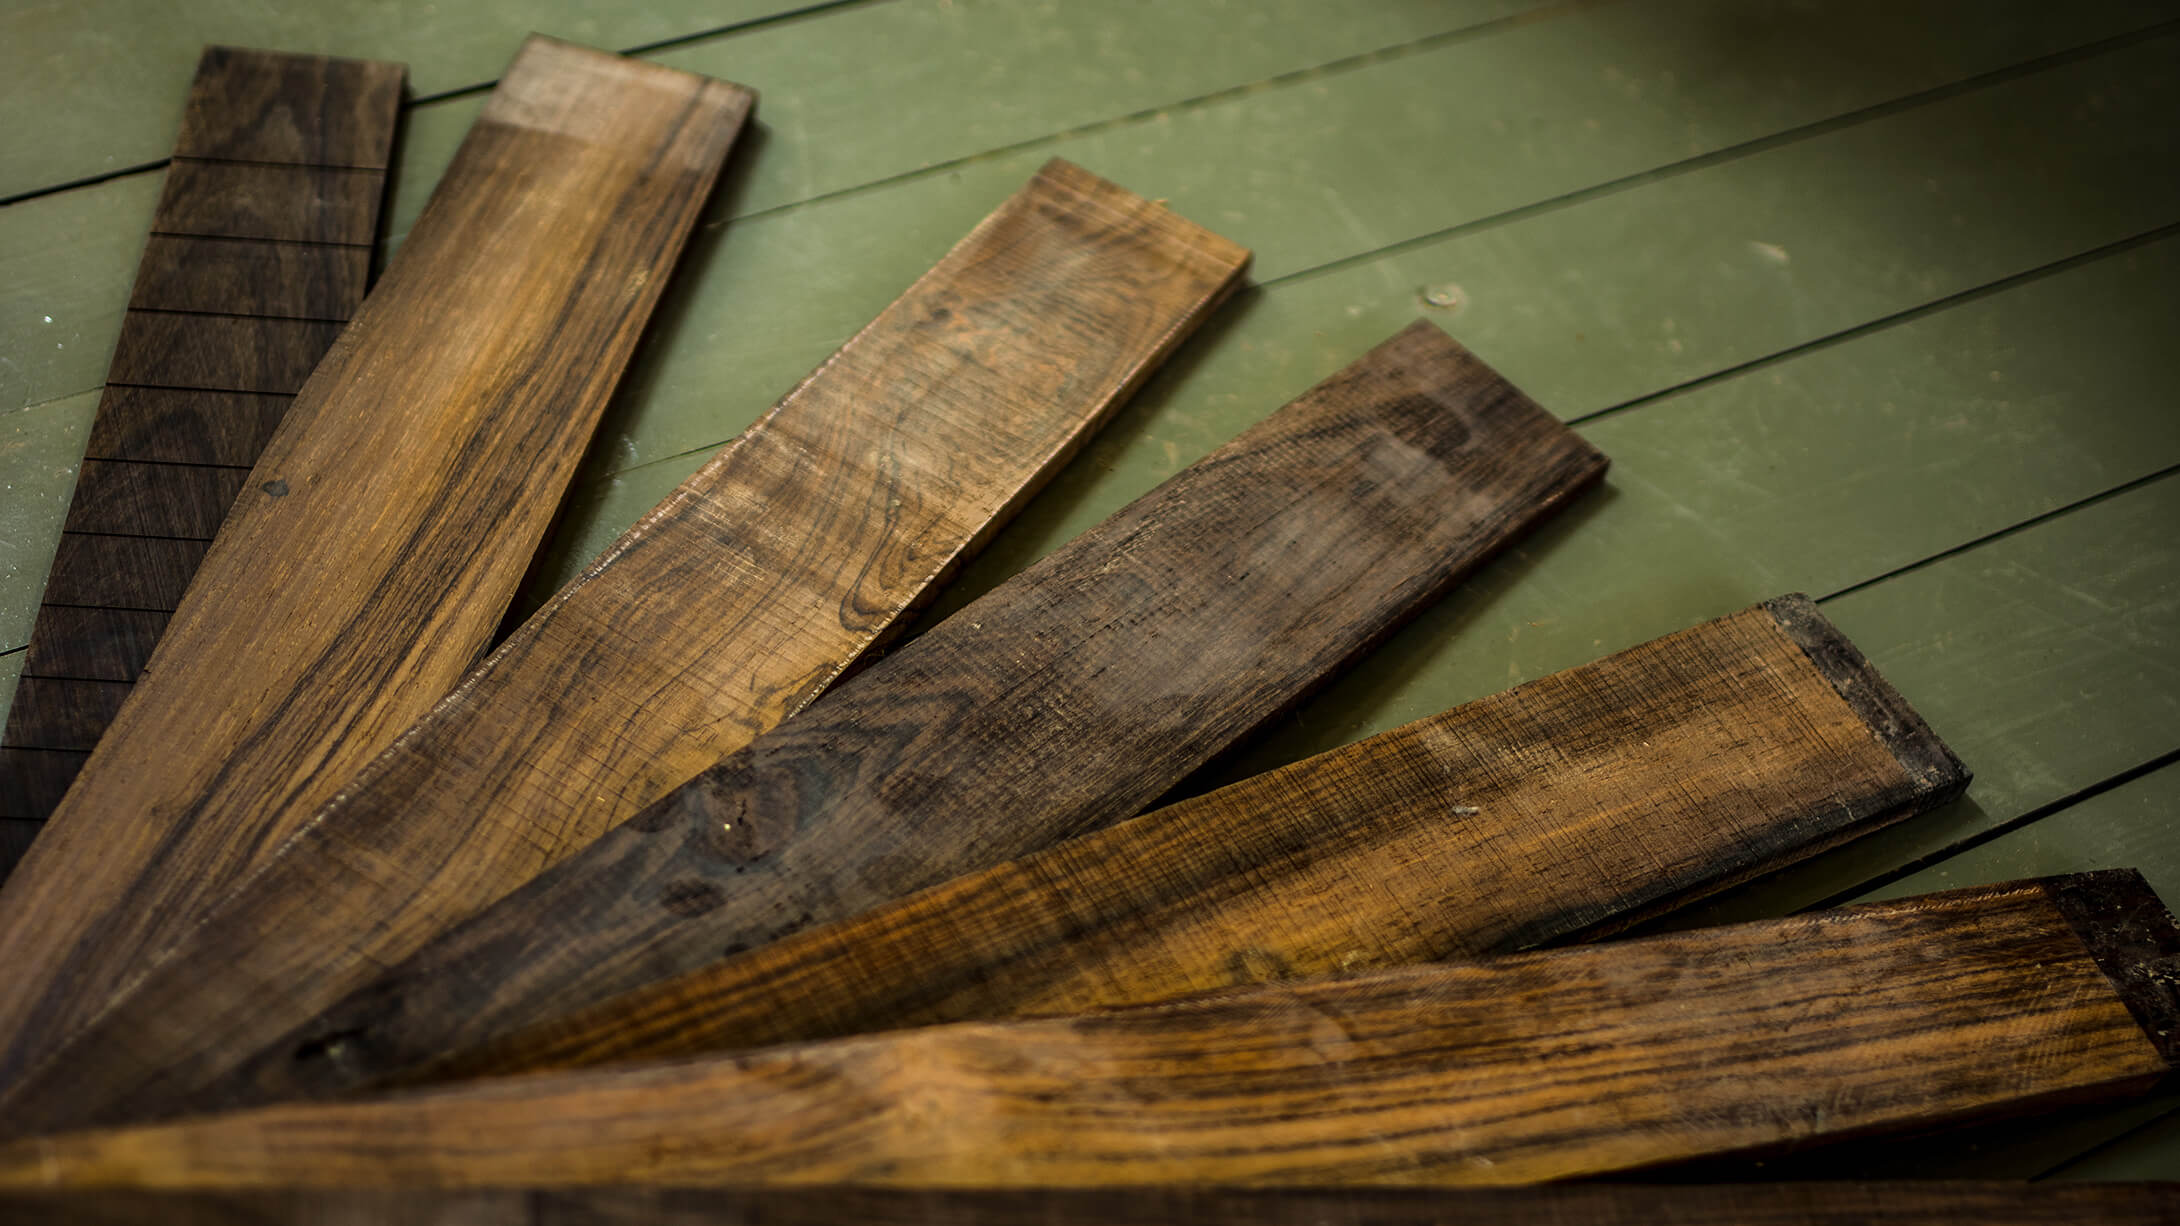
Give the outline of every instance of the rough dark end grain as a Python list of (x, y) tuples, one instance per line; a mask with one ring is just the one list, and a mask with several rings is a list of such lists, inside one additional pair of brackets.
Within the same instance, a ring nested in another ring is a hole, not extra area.
[(467, 1192), (290, 1189), (251, 1193), (95, 1192), (0, 1195), (0, 1223), (69, 1221), (80, 1226), (359, 1226), (363, 1223), (460, 1223), (464, 1226), (1041, 1226), (1169, 1226), (1173, 1223), (1292, 1226), (1862, 1226), (1878, 1221), (1904, 1226), (2173, 1226), (2180, 1184), (1924, 1181), (1680, 1186), (1581, 1184), (1509, 1189), (1295, 1188), (1268, 1190), (1141, 1187), (1110, 1189), (880, 1189), (846, 1186), (781, 1189), (628, 1188), (584, 1190), (496, 1189)]
[(653, 1183), (717, 1187), (841, 1183), (919, 1187), (1510, 1185), (1578, 1179), (1825, 1140), (1941, 1127), (2037, 1104), (2141, 1094), (2169, 1070), (2053, 899), (2068, 882), (2019, 882), (1641, 940), (1237, 990), (1076, 1016), (934, 1026), (673, 1063), (536, 1075), (346, 1103), (292, 1104), (120, 1130), (29, 1139), (0, 1149), (0, 1187), (264, 1189), (313, 1186), (436, 1189)]
[[(741, 87), (548, 39), (530, 38), (495, 88), (385, 276), (301, 387), (169, 621), (150, 666), (0, 898), (12, 966), (0, 985), (0, 1085), (30, 1069), (254, 867), (472, 667), (500, 623), (751, 105)], [(348, 124), (286, 86), (244, 94), (242, 121), (190, 126), (188, 139), (222, 154), (176, 158), (159, 211), (161, 233), (355, 244), (372, 240), (385, 129)], [(283, 337), (332, 333), (335, 324), (307, 319), (266, 322), (137, 310), (124, 330), (174, 355), (185, 388), (278, 394), (305, 364)], [(335, 166), (279, 160), (297, 133), (325, 133), (345, 150)], [(116, 362), (142, 384), (154, 373)], [(238, 60), (213, 56), (219, 74)], [(272, 160), (230, 160), (240, 150)]]
[[(708, 962), (733, 945), (754, 946), (1130, 815), (1274, 713), (1602, 474), (1604, 457), (1435, 327), (1409, 330), (673, 793), (370, 983), (350, 978), (314, 1018), (267, 1013), (248, 977), (261, 975), (294, 993), (300, 961), (263, 956), (282, 926), (308, 926), (319, 898), (299, 876), (276, 909), (224, 912), (142, 980), (5, 1109), (47, 1127), (98, 1116), (136, 1118), (207, 1106), (341, 1093), (530, 1020)], [(343, 932), (380, 921), (373, 913), (345, 922)]]
[(1972, 773), (1851, 642), (1826, 619), (1808, 596), (1796, 593), (1766, 602), (1766, 606), (1783, 630), (1796, 640), (1846, 703), (1857, 712), (1918, 784), (1940, 793), (1939, 804), (1958, 797), (1972, 780)]
[(2054, 903), (2067, 918), (2143, 1029), (2175, 1071), (2180, 1071), (2180, 923), (2137, 870), (2119, 869), (2083, 873), (2054, 879), (2049, 889)]
[[(293, 397), (363, 298), (405, 70), (400, 64), (211, 47), (199, 60), (171, 167), (137, 274), (30, 645), (24, 676), (35, 701), (16, 701), (0, 739), (0, 817), (40, 823), (57, 807), (83, 760), (55, 757), (46, 721), (54, 710), (104, 711), (95, 724), (79, 723), (67, 750), (92, 749), (136, 677), (233, 499)], [(312, 235), (325, 216), (341, 217), (343, 246), (239, 240), (234, 234)], [(8, 876), (29, 840), (19, 838), (0, 854), (0, 880)]]

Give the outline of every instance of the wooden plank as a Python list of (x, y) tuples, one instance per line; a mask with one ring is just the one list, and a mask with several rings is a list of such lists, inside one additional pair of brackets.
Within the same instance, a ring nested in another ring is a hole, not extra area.
[(1606, 1175), (1709, 1154), (1803, 1145), (1841, 1136), (1923, 1128), (2063, 1101), (2140, 1093), (2171, 1073), (2180, 1054), (2180, 1005), (2162, 980), (2180, 954), (2180, 927), (2138, 875), (2117, 871), (2029, 881), (1648, 940), (1264, 987), (1074, 1017), (943, 1026), (627, 1069), (544, 1074), (353, 1103), (287, 1105), (130, 1129), (35, 1138), (0, 1148), (0, 1186), (227, 1188), (304, 1186), (473, 1187), (658, 1182), (719, 1185), (836, 1182), (907, 1186), (1044, 1186), (1402, 1184), (1498, 1185)]
[[(1077, 1012), (1250, 983), (1504, 952), (1602, 935), (1731, 882), (1952, 799), (1968, 780), (1959, 762), (1806, 599), (1789, 596), (1213, 792), (538, 1025), (399, 1079), (410, 1082), (647, 1060), (941, 1022)], [(293, 1050), (245, 1075), (260, 1089), (291, 1079), (300, 1098), (313, 1080)]]
[(525, 45), (413, 239), (296, 399), (157, 650), (149, 673), (0, 897), (0, 926), (11, 932), (13, 972), (0, 990), (0, 1069), (19, 1069), (255, 863), (469, 669), (499, 622), (751, 101), (746, 89), (535, 37)]
[(327, 958), (355, 941), (355, 922), (316, 927), (317, 899), (377, 854), (366, 841), (269, 893), (255, 881), (0, 1103), (0, 1117), (25, 1130), (168, 1111), (252, 1089), (221, 1080), (242, 1062), (276, 1045), (292, 1053), (298, 1028), (344, 1032), (331, 1058), (306, 1063), (354, 1080), (709, 961), (723, 948), (761, 943), (1133, 814), (1601, 475), (1605, 458), (1432, 326), (1418, 323), (1039, 565), (848, 681), (796, 719), (733, 754), (374, 982), (395, 957)]
[(1712, 1186), (1576, 1185), (1486, 1189), (1350, 1188), (1221, 1189), (1181, 1188), (904, 1189), (845, 1186), (749, 1189), (674, 1188), (506, 1189), (442, 1192), (380, 1189), (295, 1189), (218, 1193), (111, 1191), (0, 1194), (0, 1220), (65, 1220), (85, 1226), (272, 1226), (285, 1223), (458, 1222), (465, 1226), (830, 1226), (849, 1221), (880, 1226), (1165, 1226), (1172, 1222), (1326, 1226), (1444, 1226), (1448, 1223), (1543, 1223), (1556, 1226), (1859, 1226), (1875, 1221), (1923, 1226), (2168, 1226), (2180, 1183), (2035, 1184), (2013, 1181), (1898, 1180), (1889, 1182), (1757, 1183)]
[[(239, 220), (214, 193), (191, 210), (176, 209), (171, 182), (139, 268), (137, 300), (125, 316), (91, 434), (94, 442), (145, 455), (85, 460), (80, 469), (27, 653), (23, 682), (0, 736), (9, 760), (0, 777), (0, 817), (46, 819), (119, 709), (158, 634), (243, 483), (258, 450), (152, 438), (181, 436), (198, 424), (196, 386), (281, 394), (261, 399), (284, 409), (363, 297), (365, 265), (336, 285), (305, 260), (243, 268), (216, 264), (203, 279), (181, 259), (206, 240), (157, 234), (216, 231)], [(212, 47), (201, 56), (177, 146), (182, 152), (230, 149), (276, 156), (299, 170), (330, 164), (353, 168), (326, 186), (261, 192), (247, 203), (252, 217), (296, 216), (334, 207), (376, 226), (404, 75), (400, 64), (294, 56)], [(285, 291), (235, 289), (246, 276), (265, 286), (292, 277), (318, 317), (304, 321), (265, 312)], [(114, 536), (170, 538), (142, 546), (113, 543)], [(367, 246), (350, 249), (290, 248), (365, 257)], [(200, 452), (231, 454), (221, 467)], [(236, 249), (259, 246), (221, 241), (210, 245)], [(17, 860), (0, 865), (1, 880)]]

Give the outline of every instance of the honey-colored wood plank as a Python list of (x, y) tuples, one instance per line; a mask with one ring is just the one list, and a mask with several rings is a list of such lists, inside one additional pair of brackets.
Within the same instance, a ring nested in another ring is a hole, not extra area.
[[(253, 1090), (224, 1079), (263, 1049), (292, 1046), (296, 1028), (350, 1032), (346, 1055), (319, 1066), (358, 1080), (706, 962), (727, 946), (753, 946), (1133, 814), (1602, 475), (1605, 459), (1437, 329), (1419, 322), (1001, 589), (852, 678), (799, 716), (720, 762), (375, 981), (398, 956), (354, 956), (356, 920), (320, 927), (318, 897), (344, 886), (372, 845), (296, 862), (292, 878), (254, 880), (0, 1103), (0, 1117), (21, 1130), (163, 1113)], [(406, 911), (367, 917), (376, 933), (395, 929)]]
[(155, 654), (150, 670), (25, 861), (0, 890), (0, 926), (11, 932), (11, 973), (0, 993), (1, 1067), (20, 1071), (229, 884), (255, 864), (471, 667), (497, 625), (751, 102), (743, 88), (538, 38), (525, 45), (413, 240), (296, 399)]
[(1876, 1221), (1914, 1226), (2168, 1226), (2179, 1185), (2168, 1183), (2073, 1185), (1899, 1179), (1873, 1183), (1828, 1182), (1682, 1186), (1582, 1184), (1493, 1189), (1346, 1188), (1218, 1189), (1164, 1187), (999, 1189), (995, 1188), (912, 1189), (833, 1186), (726, 1190), (701, 1188), (505, 1189), (442, 1192), (381, 1189), (288, 1189), (229, 1193), (122, 1191), (0, 1194), (0, 1220), (67, 1220), (87, 1226), (234, 1226), (238, 1223), (460, 1222), (464, 1226), (833, 1226), (848, 1221), (886, 1226), (1165, 1226), (1177, 1222), (1272, 1226), (1444, 1226), (1448, 1223), (1547, 1223), (1554, 1226), (1857, 1226)]
[(366, 247), (292, 243), (153, 233), (147, 241), (129, 302), (131, 308), (244, 314), (288, 318), (346, 320), (360, 303), (368, 284), (371, 251)]
[(85, 451), (85, 460), (118, 460), (248, 467), (254, 464), (286, 414), (292, 395), (115, 386), (104, 391)]
[(182, 537), (210, 541), (248, 476), (247, 469), (201, 465), (174, 465), (87, 458), (82, 464), (65, 529), (73, 532)]
[[(1595, 937), (1723, 885), (1953, 798), (1967, 772), (1808, 600), (1789, 596), (1044, 850), (548, 1022), (400, 1078), (407, 1083), (665, 1058), (940, 1022), (1071, 1013), (1263, 981), (1334, 974)], [(254, 1084), (306, 1087), (334, 1041), (321, 1033), (248, 1074)]]
[(2180, 956), (2180, 926), (2137, 874), (2116, 872), (2036, 880), (1640, 941), (1263, 987), (1077, 1017), (943, 1026), (629, 1069), (539, 1075), (354, 1103), (279, 1106), (148, 1127), (27, 1139), (0, 1150), (0, 1184), (12, 1187), (260, 1188), (305, 1186), (472, 1187), (660, 1182), (720, 1185), (840, 1182), (922, 1187), (1374, 1184), (1504, 1185), (1604, 1175), (1712, 1154), (1783, 1147), (1862, 1133), (1925, 1128), (2062, 1101), (2140, 1093), (2173, 1072), (2180, 1010), (2148, 981)]

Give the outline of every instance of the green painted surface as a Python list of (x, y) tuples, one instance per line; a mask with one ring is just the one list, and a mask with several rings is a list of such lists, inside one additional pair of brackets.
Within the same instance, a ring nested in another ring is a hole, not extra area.
[[(2180, 8), (2170, 3), (1748, 3), (1743, 0), (1392, 0), (1335, 9), (1306, 0), (895, 0), (850, 4), (665, 47), (654, 58), (758, 86), (759, 114), (607, 420), (530, 600), (602, 546), (877, 311), (1047, 156), (1075, 159), (1256, 248), (1260, 283), (1218, 316), (938, 603), (937, 618), (1179, 469), (1420, 313), (1441, 322), (1615, 457), (1608, 488), (1502, 559), (1200, 785), (1346, 741), (1791, 589), (1836, 593), (1824, 607), (1978, 772), (1964, 802), (1739, 891), (1681, 923), (1779, 913), (1891, 880), (1890, 891), (2134, 861), (2180, 897), (2180, 835), (2168, 822), (2180, 766), (2106, 785), (2180, 747), (2180, 411), (2170, 394), (2180, 375), (2180, 148)], [(488, 82), (529, 27), (618, 47), (692, 35), (789, 8), (778, 0), (651, 4), (623, 12), (542, 0), (267, 9), (231, 0), (155, 13), (102, 0), (0, 12), (0, 43), (35, 50), (0, 88), (0, 122), (39, 133), (0, 159), (0, 196), (162, 157), (199, 42), (218, 40), (409, 59), (423, 93)], [(0, 652), (20, 644), (49, 558), (160, 175), (150, 170), (0, 209)], [(2022, 1174), (2054, 1168), (2173, 1105), (2161, 1100), (1812, 1162), (1813, 1171)], [(482, 100), (471, 94), (410, 108), (388, 232), (404, 232)], [(2123, 1138), (2064, 1172), (2099, 1177), (2180, 1170), (2180, 1137), (2170, 1125)], [(20, 652), (0, 655), (0, 694), (11, 690)]]
[(406, 62), (413, 92), (427, 95), (493, 80), (511, 57), (519, 33), (534, 30), (594, 45), (623, 49), (801, 7), (790, 0), (647, 0), (644, 4), (600, 5), (579, 0), (489, 0), (483, 3), (392, 3), (387, 0), (275, 4), (252, 0), (193, 0), (185, 4), (147, 4), (137, 0), (17, 0), (0, 9), (0, 45), (11, 48), (8, 72), (0, 76), (0, 130), (15, 134), (0, 170), (0, 198), (163, 159), (170, 150), (199, 52), (209, 43)]

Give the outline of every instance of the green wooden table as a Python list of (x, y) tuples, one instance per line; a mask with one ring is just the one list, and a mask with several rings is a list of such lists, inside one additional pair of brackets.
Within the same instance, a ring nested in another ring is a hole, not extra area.
[[(539, 0), (382, 4), (16, 0), (0, 23), (0, 589), (0, 692), (11, 690), (198, 47), (210, 41), (408, 61), (413, 83), (386, 237), (397, 245), (522, 33), (534, 29), (757, 86), (759, 111), (595, 447), (529, 599), (549, 591), (830, 352), (1047, 157), (1066, 156), (1255, 248), (1255, 287), (1222, 312), (954, 587), (936, 617), (1088, 526), (1420, 314), (1440, 322), (1614, 457), (1608, 488), (1458, 592), (1218, 774), (1227, 778), (1344, 742), (1792, 589), (1811, 592), (1978, 773), (1962, 803), (1722, 898), (1683, 925), (2032, 874), (2131, 864), (2180, 899), (2180, 327), (2180, 5), (2120, 0), (1861, 0), (1857, 2), (1325, 0), (655, 0), (636, 7)], [(2180, 1095), (1770, 1167), (1776, 1172), (2172, 1177), (2180, 1172)]]

